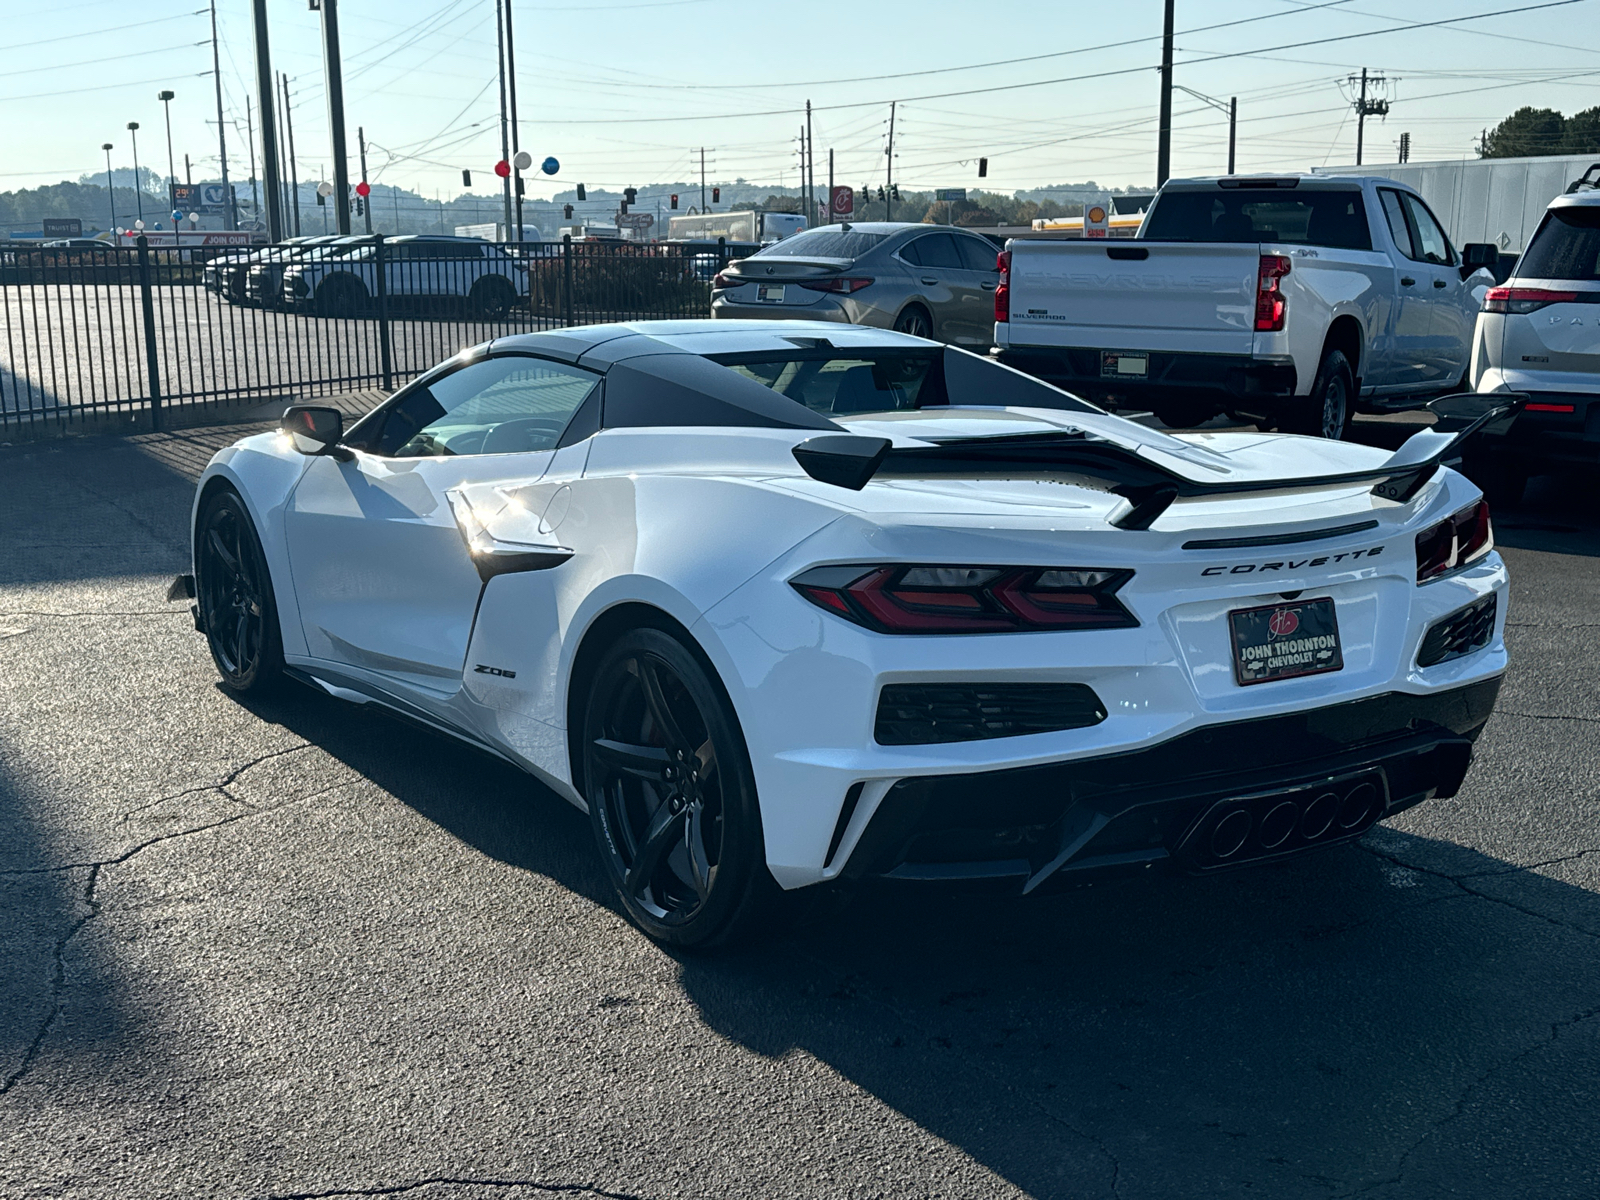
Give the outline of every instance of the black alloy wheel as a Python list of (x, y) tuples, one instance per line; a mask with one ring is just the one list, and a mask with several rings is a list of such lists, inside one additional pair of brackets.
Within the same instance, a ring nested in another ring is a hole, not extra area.
[(283, 666), (281, 636), (268, 568), (254, 526), (237, 493), (224, 489), (210, 498), (197, 524), (196, 589), (202, 626), (224, 687), (236, 693), (262, 693), (281, 682)]
[(588, 694), (583, 725), (584, 791), (602, 856), (627, 913), (650, 937), (678, 947), (707, 947), (739, 940), (757, 927), (776, 888), (767, 869), (753, 778), (732, 707), (696, 657), (677, 639), (658, 629), (644, 628), (625, 632), (604, 656)]
[(915, 304), (903, 311), (895, 321), (894, 331), (932, 340), (933, 331), (931, 318), (925, 309)]

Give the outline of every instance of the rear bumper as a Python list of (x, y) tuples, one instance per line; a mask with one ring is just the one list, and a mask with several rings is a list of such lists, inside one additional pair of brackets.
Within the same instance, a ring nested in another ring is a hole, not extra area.
[(844, 323), (854, 323), (842, 300), (824, 296), (813, 303), (803, 305), (769, 304), (739, 304), (720, 296), (713, 298), (710, 315), (714, 318), (749, 320), (817, 320)]
[[(1494, 436), (1481, 435), (1483, 448), (1500, 458), (1513, 460), (1519, 469), (1535, 474), (1541, 467), (1590, 466), (1600, 463), (1600, 393), (1548, 392), (1528, 390), (1529, 407), (1515, 416), (1506, 434)], [(1572, 412), (1539, 411), (1541, 405), (1560, 407), (1571, 405)]]
[(983, 881), (1024, 891), (1156, 867), (1201, 872), (1272, 860), (1359, 837), (1378, 820), (1430, 798), (1454, 796), (1471, 762), (1473, 744), (1491, 713), (1502, 680), (1498, 676), (1428, 695), (1390, 693), (1304, 712), (1206, 726), (1147, 749), (1037, 767), (901, 780), (886, 793), (844, 867), (845, 878), (929, 881)]
[(1224, 402), (1285, 399), (1294, 396), (1298, 382), (1296, 369), (1292, 362), (1267, 361), (1244, 355), (1222, 355), (1150, 351), (1148, 378), (1139, 380), (1102, 376), (1102, 348), (1067, 347), (1063, 348), (1010, 347), (998, 351), (1002, 363), (1076, 392), (1108, 392), (1136, 400), (1155, 399), (1165, 395), (1213, 396)]

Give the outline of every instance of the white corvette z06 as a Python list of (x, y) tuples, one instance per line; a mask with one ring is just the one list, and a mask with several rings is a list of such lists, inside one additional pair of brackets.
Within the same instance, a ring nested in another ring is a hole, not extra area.
[(1020, 892), (1163, 864), (1202, 873), (1350, 840), (1390, 813), (1459, 789), (1504, 673), (1505, 574), (1479, 490), (1444, 464), (1479, 427), (1508, 419), (1517, 397), (1457, 397), (1397, 452), (1281, 434), (1155, 432), (969, 352), (894, 333), (832, 324), (694, 321), (594, 327), (509, 337), (466, 351), (402, 389), (346, 431), (336, 409), (292, 406), (279, 433), (248, 437), (217, 454), (203, 475), (194, 507), (191, 595), (225, 686), (243, 694), (292, 678), (349, 701), (378, 704), (516, 764), (590, 814), (600, 851), (629, 915), (654, 938), (706, 946), (752, 931), (781, 893), (843, 879), (1011, 881)]

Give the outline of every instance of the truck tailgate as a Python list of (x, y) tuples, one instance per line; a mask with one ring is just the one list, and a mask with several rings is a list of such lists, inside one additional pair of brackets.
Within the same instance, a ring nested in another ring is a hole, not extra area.
[(1012, 346), (1077, 347), (1243, 355), (1251, 354), (1260, 250), (1255, 244), (1016, 240), (1011, 243), (1009, 339)]

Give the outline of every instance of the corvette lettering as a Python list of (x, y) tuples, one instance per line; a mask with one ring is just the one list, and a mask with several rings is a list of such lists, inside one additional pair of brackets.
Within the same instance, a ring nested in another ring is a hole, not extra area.
[(1349, 559), (1370, 558), (1378, 556), (1384, 549), (1383, 544), (1375, 547), (1332, 555), (1301, 559), (1209, 567), (1200, 572), (1204, 576), (1237, 575), (1317, 568)]

